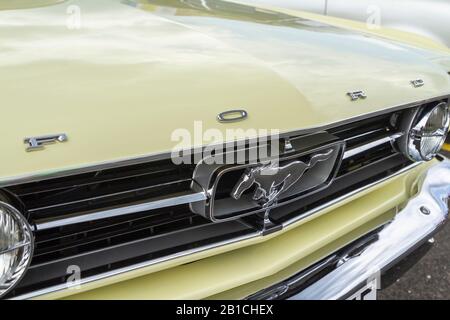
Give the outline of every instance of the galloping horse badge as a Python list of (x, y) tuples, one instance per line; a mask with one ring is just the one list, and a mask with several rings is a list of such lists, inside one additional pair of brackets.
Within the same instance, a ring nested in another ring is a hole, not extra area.
[(241, 177), (231, 192), (231, 197), (237, 200), (241, 198), (242, 194), (256, 184), (257, 188), (254, 193), (252, 199), (258, 202), (262, 208), (268, 208), (277, 202), (279, 196), (297, 183), (307, 170), (313, 167), (318, 163), (329, 159), (333, 152), (332, 148), (322, 153), (313, 155), (310, 159), (309, 163), (305, 163), (301, 161), (294, 161), (280, 168), (277, 163), (273, 163), (266, 165), (262, 165), (247, 170)]

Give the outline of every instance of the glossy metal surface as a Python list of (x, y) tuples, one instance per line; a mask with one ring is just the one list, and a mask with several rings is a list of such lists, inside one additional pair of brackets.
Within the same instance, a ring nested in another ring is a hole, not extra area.
[(217, 116), (219, 122), (223, 122), (224, 123), (240, 121), (245, 119), (249, 116), (248, 115), (247, 111), (243, 110), (229, 110), (231, 111), (226, 111), (219, 114), (218, 117)]
[(6, 294), (14, 288), (18, 284), (25, 274), (29, 266), (32, 259), (34, 247), (34, 238), (32, 230), (25, 217), (14, 207), (7, 203), (0, 201), (0, 297)]
[[(0, 11), (0, 86), (2, 90), (2, 106), (8, 110), (8, 121), (3, 122), (4, 137), (0, 142), (3, 153), (0, 180), (4, 181), (19, 177), (41, 176), (81, 167), (170, 152), (173, 147), (188, 148), (209, 142), (203, 137), (198, 141), (171, 141), (173, 131), (182, 127), (194, 135), (193, 122), (199, 120), (203, 121), (203, 129), (243, 129), (237, 139), (248, 137), (247, 128), (279, 129), (283, 132), (320, 127), (450, 93), (449, 76), (428, 59), (444, 55), (431, 50), (413, 50), (399, 42), (388, 42), (380, 37), (329, 25), (302, 18), (300, 13), (283, 13), (233, 5), (226, 2), (206, 1), (207, 6), (187, 5), (187, 1), (132, 1), (134, 7), (117, 0), (105, 1), (75, 0), (41, 8)], [(20, 142), (24, 137), (45, 135), (49, 132), (67, 132), (71, 140), (42, 152), (26, 153)], [(246, 121), (217, 125), (217, 115), (231, 106), (244, 106), (250, 116)], [(82, 21), (80, 30), (67, 28), (68, 5), (80, 7)], [(352, 104), (345, 93), (360, 85), (371, 98)], [(422, 76), (428, 85), (416, 91), (408, 81)], [(384, 94), (375, 94), (381, 87)]]
[(428, 0), (424, 1), (410, 0), (397, 1), (389, 0), (310, 0), (244, 0), (253, 4), (261, 4), (270, 5), (298, 10), (303, 10), (342, 18), (355, 20), (363, 22), (374, 22), (379, 21), (383, 27), (395, 28), (401, 30), (417, 33), (445, 44), (450, 48), (450, 32), (447, 26), (449, 17), (450, 7), (450, 3), (446, 0)]
[(36, 137), (25, 138), (23, 143), (27, 144), (27, 148), (26, 149), (28, 152), (41, 150), (44, 149), (45, 145), (52, 144), (58, 142), (64, 142), (68, 141), (68, 139), (67, 135), (63, 133), (64, 134), (48, 135)]
[[(235, 219), (265, 211), (264, 203), (260, 203), (247, 194), (241, 198), (240, 191), (244, 192), (248, 186), (245, 182), (260, 185), (258, 196), (263, 194), (272, 192), (273, 200), (263, 196), (259, 199), (278, 206), (282, 201), (293, 201), (307, 191), (312, 193), (324, 188), (332, 182), (337, 172), (343, 154), (344, 142), (335, 140), (335, 137), (325, 132), (322, 132), (304, 137), (297, 137), (290, 142), (296, 141), (297, 153), (292, 150), (286, 153), (279, 153), (278, 147), (270, 151), (270, 157), (258, 160), (258, 156), (264, 154), (259, 151), (265, 148), (250, 147), (247, 152), (236, 155), (237, 165), (221, 164), (223, 159), (227, 159), (235, 155), (234, 151), (216, 154), (203, 159), (196, 167), (193, 174), (193, 180), (197, 183), (191, 188), (198, 192), (206, 190), (209, 200), (190, 204), (191, 211), (201, 215), (214, 222), (221, 222)], [(290, 183), (292, 178), (300, 178), (298, 174), (290, 177), (283, 174), (290, 169), (286, 166), (279, 175), (269, 167), (265, 168), (265, 164), (275, 164), (274, 170), (279, 162), (291, 163), (299, 169), (309, 166), (309, 169), (302, 178), (302, 183)], [(284, 177), (289, 182), (290, 188), (277, 195), (277, 190), (271, 188), (271, 182), (279, 186), (283, 185)], [(244, 171), (251, 172), (254, 167), (258, 167), (253, 171), (254, 175), (245, 181), (245, 173), (242, 179), (243, 184), (238, 182)], [(296, 162), (300, 157), (315, 156), (310, 163)], [(230, 196), (221, 196), (221, 189), (225, 186), (231, 190)], [(227, 183), (228, 177), (239, 174)], [(300, 149), (302, 145), (310, 147), (305, 150)], [(266, 173), (276, 173), (273, 175), (266, 175)]]
[(305, 284), (313, 282), (315, 277), (320, 277), (320, 274), (326, 273), (341, 265), (350, 259), (360, 254), (366, 248), (379, 238), (377, 233), (386, 225), (377, 228), (343, 248), (327, 257), (310, 267), (289, 278), (286, 280), (259, 291), (247, 297), (246, 300), (280, 300), (288, 298), (303, 288)]
[[(410, 0), (397, 1), (387, 0), (328, 0), (326, 11), (328, 15), (350, 19), (358, 20), (363, 22), (370, 21), (370, 18), (379, 13), (381, 26), (403, 30), (409, 32), (417, 33), (442, 43), (450, 47), (450, 31), (447, 27), (449, 18), (450, 4), (447, 0), (428, 0), (424, 1)], [(303, 1), (297, 1), (298, 4)]]
[[(409, 111), (407, 116), (403, 120), (402, 129), (406, 134), (400, 140), (399, 146), (403, 153), (413, 161), (429, 161), (434, 158), (439, 151), (440, 151), (448, 133), (450, 122), (450, 118), (448, 102), (441, 102), (429, 110), (424, 113), (419, 109)], [(435, 128), (430, 132), (429, 124), (430, 118), (436, 109), (442, 109), (443, 118), (438, 117), (439, 127)], [(431, 143), (425, 140), (430, 138), (437, 139), (434, 143)]]
[[(350, 258), (332, 272), (293, 297), (291, 299), (338, 299), (344, 297), (368, 279), (374, 276), (374, 270), (382, 271), (390, 267), (406, 254), (430, 238), (435, 231), (448, 219), (449, 210), (448, 205), (448, 200), (450, 196), (450, 161), (446, 160), (428, 170), (418, 194), (408, 202), (407, 206), (398, 213), (394, 221), (379, 233), (379, 240), (369, 247), (357, 257)], [(427, 214), (423, 213), (422, 207), (427, 207)]]
[(294, 161), (290, 162), (284, 166), (280, 167), (278, 163), (274, 163), (267, 165), (258, 166), (250, 169), (245, 172), (238, 181), (231, 192), (231, 197), (236, 200), (240, 199), (244, 192), (256, 185), (256, 189), (253, 194), (252, 199), (260, 204), (264, 208), (269, 208), (277, 202), (279, 196), (285, 192), (294, 185), (297, 184), (307, 170), (313, 168), (318, 162), (327, 161), (332, 155), (334, 150), (330, 149), (319, 153), (313, 154), (309, 162), (305, 163), (301, 161)]
[(403, 133), (398, 133), (373, 141), (371, 141), (361, 146), (356, 147), (351, 149), (347, 149), (344, 154), (343, 159), (346, 159), (356, 155), (367, 151), (378, 146), (382, 145), (386, 143), (393, 143), (397, 141), (397, 139), (398, 139), (404, 135)]
[(417, 80), (412, 80), (411, 83), (415, 88), (417, 88), (421, 87), (425, 85), (425, 82), (421, 79), (415, 79)]
[(167, 207), (190, 203), (200, 201), (208, 199), (207, 198), (204, 192), (193, 193), (187, 192), (185, 194), (173, 196), (174, 197), (160, 197), (160, 199), (156, 199), (151, 201), (138, 204), (101, 211), (64, 218), (36, 223), (36, 230), (38, 231), (74, 224), (98, 220), (135, 213)]
[(359, 91), (355, 91), (349, 92), (346, 94), (352, 99), (350, 100), (354, 101), (361, 99), (365, 99), (367, 98), (367, 94), (364, 91), (360, 90)]

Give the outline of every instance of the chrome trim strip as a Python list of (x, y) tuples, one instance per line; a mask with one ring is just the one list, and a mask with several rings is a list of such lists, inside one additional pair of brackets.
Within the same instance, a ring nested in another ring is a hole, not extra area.
[[(250, 239), (260, 236), (261, 232), (256, 232), (251, 234), (239, 237), (231, 240), (220, 242), (174, 254), (157, 259), (137, 264), (127, 267), (119, 269), (82, 279), (75, 285), (82, 285), (110, 277), (118, 275), (154, 265), (160, 263), (169, 261), (196, 253), (213, 249), (221, 246), (228, 245)], [(15, 297), (9, 300), (23, 300), (28, 299), (72, 288), (66, 284), (62, 284), (28, 293), (20, 296)]]
[(35, 224), (36, 231), (40, 231), (48, 229), (60, 227), (72, 224), (87, 222), (109, 218), (156, 209), (190, 203), (194, 202), (203, 201), (207, 199), (205, 192), (198, 192), (196, 193), (192, 193), (169, 198), (161, 199), (144, 203), (101, 211), (80, 215), (54, 220), (53, 220)]
[(351, 141), (357, 139), (359, 139), (372, 134), (382, 131), (386, 132), (385, 128), (380, 128), (376, 129), (364, 132), (359, 134), (353, 135), (345, 140), (346, 142)]
[[(193, 249), (157, 259), (126, 267), (105, 273), (94, 276), (81, 280), (81, 285), (100, 280), (112, 276), (118, 275), (167, 261), (172, 260), (196, 253), (202, 252), (223, 246), (250, 239), (263, 236), (261, 231), (241, 237)], [(283, 224), (283, 228), (299, 221), (300, 220), (310, 216), (328, 207), (355, 195), (378, 184), (386, 181), (410, 170), (423, 163), (419, 162), (406, 167), (399, 171), (376, 182), (370, 184), (333, 200), (302, 215), (288, 221)], [(68, 289), (67, 285), (58, 285), (12, 298), (14, 300), (28, 299), (52, 293), (63, 290)]]
[(404, 135), (404, 133), (398, 133), (370, 142), (365, 144), (361, 146), (346, 150), (344, 154), (343, 160), (354, 156), (360, 153), (362, 153), (375, 147), (382, 145), (386, 143), (392, 143), (396, 141), (396, 140)]
[[(45, 210), (49, 209), (53, 209), (66, 206), (66, 205), (70, 205), (94, 201), (97, 200), (107, 199), (114, 196), (118, 196), (128, 194), (133, 192), (138, 193), (142, 191), (150, 190), (156, 187), (162, 186), (166, 186), (176, 185), (178, 181), (173, 181), (161, 184), (142, 187), (141, 188), (129, 189), (118, 192), (113, 192), (101, 195), (83, 198), (76, 200), (59, 203), (56, 204), (32, 208), (28, 210), (28, 213), (33, 213), (37, 211)], [(173, 194), (172, 198), (176, 197), (178, 193), (179, 194), (185, 194), (192, 193), (192, 189), (186, 189), (185, 191), (181, 191)], [(163, 197), (155, 197), (155, 201), (162, 198), (168, 198), (168, 195)], [(192, 179), (186, 179), (185, 182), (192, 183)], [(30, 193), (33, 194), (33, 192)]]
[(308, 278), (312, 275), (328, 266), (336, 260), (338, 256), (335, 254), (333, 254), (323, 260), (315, 265), (301, 272), (300, 274), (296, 275), (287, 281), (279, 283), (281, 284), (271, 286), (246, 297), (242, 300), (272, 300), (277, 299), (285, 294), (290, 288), (292, 286), (301, 281)]
[[(108, 161), (100, 162), (88, 165), (68, 167), (60, 170), (53, 170), (36, 173), (0, 178), (0, 187), (4, 187), (14, 185), (39, 181), (53, 178), (57, 178), (100, 170), (104, 170), (114, 168), (159, 160), (170, 159), (172, 151), (149, 154), (137, 157), (126, 158)], [(431, 102), (444, 99), (450, 99), (450, 94), (440, 96), (399, 105), (359, 116), (349, 118), (336, 122), (321, 126), (292, 130), (288, 132), (284, 132), (280, 134), (280, 138), (313, 133), (320, 131), (325, 131), (332, 128), (376, 116), (388, 113), (419, 106)], [(208, 146), (209, 149), (214, 146)]]

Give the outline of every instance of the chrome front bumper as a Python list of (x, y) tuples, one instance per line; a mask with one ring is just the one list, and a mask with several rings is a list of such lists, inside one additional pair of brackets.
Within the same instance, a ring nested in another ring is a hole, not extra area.
[[(265, 290), (249, 298), (275, 299), (280, 298), (287, 298), (297, 300), (327, 300), (347, 298), (369, 281), (380, 275), (433, 236), (436, 231), (445, 223), (448, 217), (448, 202), (450, 195), (450, 161), (445, 160), (429, 169), (426, 173), (419, 192), (416, 196), (409, 201), (405, 208), (400, 211), (392, 222), (370, 237), (373, 241), (364, 246), (363, 250), (357, 251), (357, 254), (347, 255), (336, 254), (325, 259), (320, 263), (282, 283)], [(308, 280), (305, 285), (297, 286), (313, 273), (324, 269), (327, 267), (327, 273), (318, 280)], [(332, 261), (332, 267), (330, 272), (330, 261)]]

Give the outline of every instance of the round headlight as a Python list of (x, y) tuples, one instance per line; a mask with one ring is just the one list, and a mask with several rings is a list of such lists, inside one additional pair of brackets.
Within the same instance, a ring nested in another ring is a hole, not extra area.
[(404, 127), (408, 131), (402, 144), (402, 150), (412, 161), (429, 161), (433, 159), (442, 147), (448, 133), (450, 120), (449, 108), (447, 103), (442, 102), (428, 110), (421, 109), (411, 115), (410, 119), (407, 121), (409, 130)]
[(25, 273), (31, 261), (33, 250), (33, 236), (32, 231), (27, 221), (20, 212), (8, 204), (0, 201), (0, 296), (4, 295), (14, 287), (21, 279)]

